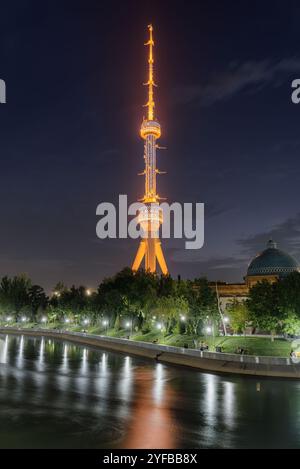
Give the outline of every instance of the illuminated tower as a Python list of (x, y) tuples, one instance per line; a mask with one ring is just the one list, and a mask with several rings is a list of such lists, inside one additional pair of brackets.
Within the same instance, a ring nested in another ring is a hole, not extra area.
[(141, 209), (139, 213), (139, 221), (144, 234), (143, 238), (140, 243), (132, 268), (134, 271), (138, 270), (144, 258), (145, 260), (145, 269), (151, 272), (156, 272), (156, 268), (157, 260), (163, 274), (167, 274), (168, 270), (159, 238), (159, 228), (163, 221), (161, 209), (159, 205), (160, 198), (156, 190), (156, 175), (160, 173), (156, 166), (156, 151), (158, 147), (156, 142), (161, 137), (161, 127), (154, 116), (155, 103), (154, 102), (154, 73), (153, 69), (154, 61), (153, 49), (154, 45), (153, 34), (153, 27), (149, 24), (149, 40), (145, 45), (149, 46), (149, 56), (148, 60), (149, 66), (149, 75), (148, 82), (144, 85), (148, 86), (148, 101), (146, 105), (148, 109), (147, 119), (144, 118), (141, 127), (140, 134), (144, 141), (144, 152), (145, 168), (142, 174), (145, 176), (145, 193), (142, 201), (145, 205), (145, 208)]

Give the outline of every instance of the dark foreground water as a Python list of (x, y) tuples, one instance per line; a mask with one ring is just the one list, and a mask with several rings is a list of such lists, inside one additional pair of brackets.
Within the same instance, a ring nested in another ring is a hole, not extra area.
[(257, 379), (220, 376), (161, 365), (135, 358), (94, 350), (57, 341), (0, 335), (0, 448), (41, 448), (181, 448), (300, 447), (300, 381), (261, 380), (261, 391), (257, 393)]

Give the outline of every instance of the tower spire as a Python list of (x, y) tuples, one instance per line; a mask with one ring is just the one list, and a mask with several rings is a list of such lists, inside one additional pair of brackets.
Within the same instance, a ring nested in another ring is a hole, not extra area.
[(149, 55), (148, 59), (149, 69), (149, 74), (148, 81), (146, 84), (148, 87), (148, 102), (146, 106), (148, 107), (148, 120), (152, 121), (154, 118), (154, 110), (155, 106), (154, 97), (154, 85), (155, 87), (154, 78), (154, 54), (153, 50), (154, 46), (153, 33), (153, 27), (151, 23), (149, 26), (148, 24), (149, 36), (149, 41), (144, 45), (149, 46)]

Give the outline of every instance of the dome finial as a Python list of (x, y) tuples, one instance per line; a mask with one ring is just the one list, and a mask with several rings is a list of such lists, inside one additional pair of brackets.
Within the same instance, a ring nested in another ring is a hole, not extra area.
[(268, 241), (267, 246), (267, 248), (271, 249), (275, 249), (277, 248), (277, 244), (272, 238)]

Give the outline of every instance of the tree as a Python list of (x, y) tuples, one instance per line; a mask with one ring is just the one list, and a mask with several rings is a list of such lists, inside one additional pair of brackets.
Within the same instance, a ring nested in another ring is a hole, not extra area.
[(205, 323), (209, 320), (213, 325), (218, 322), (219, 316), (218, 312), (216, 292), (211, 288), (206, 278), (199, 278), (201, 279), (196, 279), (192, 282), (187, 282), (186, 287), (186, 295), (189, 306), (189, 310), (187, 326), (187, 330), (192, 334), (196, 335), (201, 334)]
[(230, 304), (227, 305), (227, 309), (230, 319), (230, 325), (235, 333), (243, 333), (250, 318), (249, 310), (246, 301), (238, 301), (237, 299), (233, 299)]
[(26, 275), (21, 275), (11, 278), (5, 277), (1, 280), (0, 289), (0, 300), (3, 307), (6, 311), (15, 315), (15, 319), (18, 320), (21, 311), (27, 311), (30, 303), (29, 298), (29, 289), (31, 286), (31, 282)]
[(278, 283), (276, 282), (271, 284), (265, 280), (258, 283), (252, 287), (249, 293), (249, 297), (246, 303), (250, 313), (250, 319), (253, 325), (261, 330), (270, 332), (273, 338), (274, 333), (281, 328), (281, 322), (283, 318), (283, 315), (280, 310), (278, 299)]
[(154, 274), (143, 271), (134, 272), (129, 268), (125, 268), (113, 277), (105, 280), (100, 284), (95, 300), (99, 313), (110, 318), (110, 323), (114, 324), (118, 318), (117, 324), (122, 326), (121, 317), (129, 316), (131, 321), (140, 329), (142, 328), (149, 308), (149, 305), (156, 296), (158, 288), (158, 277)]
[(34, 322), (36, 322), (37, 318), (37, 314), (40, 310), (44, 311), (46, 308), (48, 303), (48, 299), (42, 287), (38, 285), (32, 285), (28, 290), (28, 298), (31, 311), (31, 317)]
[(277, 286), (278, 296), (278, 302), (279, 308), (283, 315), (286, 317), (290, 315), (300, 318), (300, 272), (293, 272), (279, 282)]
[(283, 327), (283, 331), (287, 334), (292, 335), (300, 335), (300, 319), (298, 315), (291, 313), (290, 313), (283, 319), (282, 323)]
[(178, 324), (180, 320), (180, 316), (186, 316), (188, 313), (188, 304), (187, 300), (183, 297), (169, 296), (163, 296), (157, 298), (156, 302), (152, 310), (152, 314), (155, 316), (157, 321), (160, 322), (167, 332), (168, 333), (172, 333), (177, 323)]

